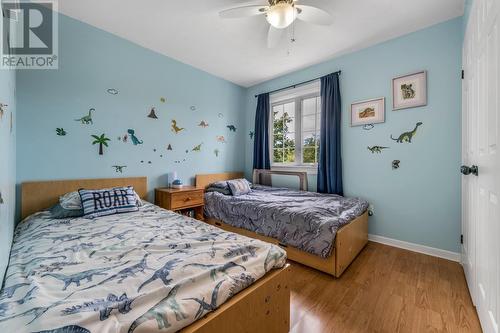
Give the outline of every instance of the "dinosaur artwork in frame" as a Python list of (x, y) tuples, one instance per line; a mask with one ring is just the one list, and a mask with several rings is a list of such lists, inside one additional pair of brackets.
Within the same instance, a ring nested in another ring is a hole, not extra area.
[(380, 98), (373, 99), (352, 103), (351, 106), (351, 127), (356, 126), (360, 126), (370, 124), (381, 123), (385, 122), (385, 96)]
[(402, 109), (418, 107), (427, 105), (427, 70), (414, 73), (394, 78), (392, 81), (393, 101), (393, 110), (398, 110)]

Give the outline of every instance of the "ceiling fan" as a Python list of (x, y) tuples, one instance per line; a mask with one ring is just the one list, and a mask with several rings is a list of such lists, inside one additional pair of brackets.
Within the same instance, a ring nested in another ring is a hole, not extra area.
[(293, 23), (297, 19), (310, 23), (321, 25), (328, 25), (332, 24), (332, 18), (331, 14), (324, 10), (314, 6), (308, 5), (301, 5), (299, 0), (268, 0), (268, 5), (251, 5), (238, 7), (225, 10), (219, 12), (220, 17), (226, 19), (233, 19), (261, 15), (265, 15), (267, 22), (270, 24), (267, 41), (267, 45), (270, 49), (278, 44), (285, 29)]

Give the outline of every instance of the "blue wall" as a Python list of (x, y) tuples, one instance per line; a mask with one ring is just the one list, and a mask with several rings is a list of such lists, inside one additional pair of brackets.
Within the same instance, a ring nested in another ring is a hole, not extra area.
[[(0, 190), (3, 200), (0, 205), (0, 287), (8, 262), (14, 227), (14, 217), (16, 196), (15, 195), (16, 159), (16, 133), (15, 129), (16, 115), (15, 87), (16, 83), (15, 71), (10, 70), (0, 70), (0, 103), (5, 104), (3, 116), (0, 115)], [(11, 117), (13, 126), (11, 131)]]
[[(244, 123), (242, 107), (245, 90), (240, 87), (76, 20), (60, 14), (59, 21), (59, 70), (30, 70), (18, 71), (18, 110), (17, 183), (30, 180), (132, 176), (148, 175), (150, 195), (156, 186), (166, 186), (166, 172), (175, 171), (187, 183), (191, 182), (194, 174), (244, 169), (244, 152), (242, 148), (244, 136), (240, 135)], [(92, 145), (91, 135), (104, 133), (112, 140), (102, 156), (98, 156), (98, 147)], [(137, 137), (145, 143), (134, 146), (129, 140), (126, 144), (117, 139), (133, 128)], [(92, 125), (84, 125), (74, 120), (88, 113), (89, 108), (95, 108)], [(185, 130), (176, 135), (171, 130), (171, 119), (176, 120)], [(152, 106), (156, 107), (157, 120), (147, 117)], [(115, 172), (113, 165), (127, 165), (122, 174)], [(66, 137), (55, 135), (57, 127), (62, 127), (67, 133)], [(228, 143), (219, 143), (215, 138), (221, 134)], [(236, 125), (237, 132), (230, 132), (226, 125)], [(108, 88), (117, 89), (119, 93), (114, 95), (107, 93)], [(191, 151), (202, 142), (201, 152)], [(198, 126), (202, 120), (210, 125), (205, 128)], [(217, 158), (214, 153), (215, 148), (221, 152)], [(167, 98), (165, 103), (160, 101), (161, 96)], [(167, 150), (168, 143), (173, 147), (172, 151)]]
[[(460, 177), (458, 171), (460, 163), (460, 79), (462, 32), (462, 19), (458, 18), (267, 82), (247, 90), (73, 19), (60, 15), (60, 69), (55, 71), (19, 71), (18, 76), (18, 105), (17, 184), (29, 180), (148, 175), (150, 190), (166, 184), (165, 173), (174, 170), (188, 183), (194, 174), (243, 169), (250, 175), (252, 160), (252, 143), (247, 134), (253, 127), (255, 108), (254, 94), (296, 83), (342, 69), (344, 182), (346, 194), (364, 197), (374, 205), (375, 215), (370, 221), (370, 233), (452, 251), (459, 252), (460, 216)], [(428, 71), (429, 106), (392, 112), (391, 78), (423, 69)], [(349, 106), (353, 101), (386, 96), (386, 123), (377, 125), (371, 132), (349, 126)], [(396, 135), (413, 128), (417, 120), (424, 123), (412, 144), (396, 144), (389, 139), (390, 134)], [(102, 157), (98, 155), (97, 147), (91, 145), (91, 135), (105, 133), (112, 141)], [(116, 140), (131, 127), (145, 144), (136, 146)], [(92, 126), (73, 121), (87, 113), (89, 108), (95, 108)], [(365, 147), (377, 144), (392, 147), (381, 154), (371, 154)], [(176, 136), (169, 128), (172, 118), (187, 129)], [(393, 171), (390, 164), (393, 159), (401, 159), (401, 169)], [(158, 120), (147, 117), (151, 106), (156, 106)], [(123, 174), (115, 173), (112, 165), (127, 165)], [(62, 127), (68, 132), (67, 136), (56, 136), (56, 127)], [(201, 152), (193, 152), (191, 148), (203, 142)], [(225, 127), (233, 123), (238, 129), (235, 134)], [(223, 135), (228, 143), (217, 143), (217, 135)], [(207, 129), (197, 126), (202, 119), (209, 123)], [(106, 93), (108, 88), (118, 89), (117, 96)], [(310, 176), (311, 189), (315, 188), (316, 176)], [(172, 144), (173, 151), (166, 151), (167, 144)], [(214, 149), (220, 149), (219, 158), (214, 155)], [(160, 102), (160, 97), (166, 97), (166, 103)]]
[[(462, 19), (459, 18), (353, 53), (334, 59), (253, 87), (247, 91), (246, 116), (247, 132), (253, 128), (256, 103), (254, 95), (324, 75), (342, 69), (341, 80), (343, 116), (342, 136), (343, 147), (344, 188), (347, 195), (364, 197), (374, 205), (375, 215), (370, 220), (369, 233), (451, 251), (459, 252), (460, 218), (460, 174), (461, 88), (460, 74), (461, 66)], [(393, 77), (421, 70), (428, 70), (428, 106), (418, 108), (392, 111), (391, 81)], [(386, 96), (386, 123), (378, 124), (372, 131), (366, 131), (359, 127), (350, 127), (350, 103), (382, 96)], [(412, 144), (397, 144), (388, 137), (413, 129), (417, 121), (424, 122)], [(250, 175), (252, 163), (252, 142), (246, 141), (246, 173)], [(371, 154), (366, 148), (373, 145), (391, 146), (381, 154)], [(392, 170), (391, 163), (395, 158), (401, 161), (400, 169)], [(311, 175), (308, 181), (315, 187), (316, 177)]]

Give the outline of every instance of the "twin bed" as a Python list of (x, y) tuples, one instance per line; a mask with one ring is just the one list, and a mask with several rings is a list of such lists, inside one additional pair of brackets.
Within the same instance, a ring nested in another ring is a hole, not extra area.
[(122, 178), (118, 179), (83, 180), (23, 183), (22, 188), (22, 216), (27, 218), (17, 226), (3, 288), (0, 294), (0, 332), (45, 332), (70, 333), (107, 332), (252, 332), (256, 331), (285, 332), (289, 330), (290, 292), (288, 288), (286, 253), (277, 246), (254, 239), (227, 232), (204, 223), (146, 203), (137, 211), (88, 219), (80, 218), (54, 219), (46, 209), (56, 203), (60, 195), (83, 188), (108, 188), (132, 185), (140, 197), (145, 197), (147, 190), (147, 178)]
[[(250, 193), (240, 196), (231, 196), (213, 192), (205, 193), (205, 223), (172, 212), (146, 202), (136, 211), (87, 219), (82, 217), (55, 219), (47, 209), (58, 202), (60, 196), (82, 188), (95, 189), (133, 186), (139, 197), (144, 198), (147, 192), (147, 179), (143, 177), (22, 183), (22, 222), (16, 227), (9, 263), (0, 297), (0, 332), (86, 333), (91, 332), (258, 332), (288, 332), (290, 316), (289, 266), (286, 262), (287, 258), (339, 277), (367, 242), (367, 203), (361, 200), (256, 185)], [(214, 182), (242, 178), (242, 173), (196, 175), (196, 185), (202, 189)]]
[[(368, 242), (368, 204), (365, 200), (304, 191), (307, 187), (307, 179), (305, 173), (264, 170), (254, 170), (254, 184), (251, 192), (245, 195), (237, 196), (225, 195), (218, 192), (209, 192), (205, 194), (205, 208), (206, 222), (228, 231), (263, 240), (279, 246), (286, 250), (289, 259), (303, 264), (337, 277), (341, 275)], [(299, 177), (302, 191), (258, 185), (263, 179), (269, 179), (275, 174)], [(196, 176), (196, 187), (206, 188), (214, 182), (242, 178), (244, 173), (238, 172), (215, 174), (202, 174)]]

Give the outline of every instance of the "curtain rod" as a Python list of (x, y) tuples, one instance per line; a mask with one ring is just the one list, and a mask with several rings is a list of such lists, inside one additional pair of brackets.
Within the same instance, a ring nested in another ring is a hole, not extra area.
[[(295, 84), (285, 87), (281, 88), (268, 92), (270, 94), (278, 92), (284, 90), (292, 88), (297, 88), (295, 87), (300, 86), (317, 80), (322, 78), (324, 75), (320, 77), (319, 77), (309, 80), (299, 83)], [(341, 73), (340, 69), (339, 71), (328, 74), (326, 75), (334, 74), (341, 74)], [(255, 95), (255, 99), (256, 98), (260, 95)]]

